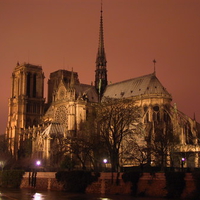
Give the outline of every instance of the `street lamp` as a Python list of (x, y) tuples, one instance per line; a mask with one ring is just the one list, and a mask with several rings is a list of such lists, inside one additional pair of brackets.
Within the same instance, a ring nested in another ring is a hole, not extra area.
[(187, 158), (182, 157), (181, 162), (181, 166), (183, 172), (184, 161), (185, 163), (186, 159)]
[(184, 158), (182, 158), (183, 163), (186, 159)]
[(105, 172), (106, 170), (106, 165), (108, 161), (106, 158), (104, 160), (103, 158), (103, 162), (105, 165)]
[(103, 163), (106, 164), (107, 163), (107, 159), (103, 159)]
[(39, 160), (37, 160), (35, 164), (36, 164), (36, 166), (34, 170), (33, 168), (31, 179), (31, 186), (36, 187), (36, 183), (37, 173), (38, 170), (37, 167), (38, 169), (41, 164), (41, 161)]
[(38, 161), (37, 159), (36, 164), (38, 167), (41, 165), (41, 161), (39, 160)]

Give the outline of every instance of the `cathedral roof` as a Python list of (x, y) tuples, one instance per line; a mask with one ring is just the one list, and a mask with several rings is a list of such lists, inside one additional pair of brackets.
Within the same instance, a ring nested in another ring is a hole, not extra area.
[(76, 84), (78, 85), (74, 85), (74, 87), (76, 91), (76, 96), (79, 97), (77, 96), (81, 97), (79, 96), (85, 96), (85, 98), (86, 98), (91, 102), (98, 102), (98, 95), (95, 87), (91, 85), (83, 84)]
[(168, 97), (166, 98), (171, 98), (171, 96), (163, 86), (158, 79), (154, 73), (151, 74), (145, 75), (140, 77), (134, 78), (120, 82), (108, 85), (104, 93), (104, 97), (115, 98), (124, 98), (135, 97), (141, 95), (160, 95)]
[(45, 137), (46, 137), (50, 138), (52, 134), (53, 135), (64, 135), (64, 127), (59, 123), (53, 122), (42, 132), (42, 136)]

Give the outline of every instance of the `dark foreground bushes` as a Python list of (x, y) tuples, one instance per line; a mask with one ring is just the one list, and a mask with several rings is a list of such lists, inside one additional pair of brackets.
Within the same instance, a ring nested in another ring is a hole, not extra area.
[(192, 174), (195, 184), (196, 188), (193, 195), (193, 200), (199, 200), (200, 198), (200, 189), (199, 191), (200, 185), (200, 172), (198, 171), (194, 172)]
[(21, 183), (22, 177), (23, 179), (23, 174), (25, 173), (24, 170), (3, 170), (5, 171), (0, 171), (0, 187), (9, 188), (19, 188)]
[(180, 198), (182, 193), (184, 189), (186, 184), (185, 181), (185, 172), (165, 172), (166, 182), (167, 195), (168, 198)]
[(122, 176), (122, 178), (124, 182), (130, 182), (132, 183), (131, 192), (132, 190), (132, 195), (135, 196), (136, 196), (137, 192), (138, 184), (138, 182), (141, 176), (141, 172), (133, 171), (129, 171), (131, 172), (125, 172)]
[(97, 181), (99, 175), (98, 174), (94, 175), (92, 172), (82, 171), (60, 171), (56, 173), (56, 177), (57, 181), (62, 183), (64, 185), (64, 189), (66, 192), (83, 193), (84, 193), (87, 186), (91, 184), (92, 182)]

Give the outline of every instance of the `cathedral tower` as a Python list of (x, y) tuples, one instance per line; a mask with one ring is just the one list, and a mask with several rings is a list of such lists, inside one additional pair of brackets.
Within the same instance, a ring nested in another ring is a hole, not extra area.
[(7, 139), (9, 140), (9, 144), (10, 150), (15, 157), (17, 157), (17, 151), (19, 147), (19, 143), (21, 131), (26, 128), (38, 125), (44, 112), (44, 102), (45, 100), (43, 96), (44, 84), (44, 75), (41, 66), (38, 66), (25, 63), (21, 65), (18, 63), (14, 70), (12, 74), (12, 78), (11, 97), (9, 100), (9, 108), (8, 121), (6, 133)]
[(103, 14), (102, 7), (101, 5), (100, 25), (99, 36), (99, 42), (97, 55), (96, 60), (95, 80), (95, 86), (99, 96), (99, 100), (100, 100), (107, 85), (107, 71), (106, 67), (107, 63), (105, 51), (104, 44), (103, 26), (103, 17), (102, 12)]
[(69, 85), (71, 82), (72, 75), (73, 73), (73, 77), (74, 81), (73, 79), (74, 84), (78, 84), (80, 83), (78, 77), (78, 73), (76, 72), (74, 72), (66, 70), (57, 70), (57, 71), (50, 73), (50, 77), (48, 81), (48, 103), (47, 101), (48, 107), (49, 107), (52, 102), (53, 95), (54, 91), (58, 89), (58, 85), (59, 85), (61, 79), (63, 79), (63, 81), (67, 84), (65, 85)]

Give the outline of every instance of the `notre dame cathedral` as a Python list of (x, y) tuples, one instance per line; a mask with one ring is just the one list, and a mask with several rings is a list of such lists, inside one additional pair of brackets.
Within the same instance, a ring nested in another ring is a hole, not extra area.
[(9, 100), (9, 107), (8, 120), (6, 132), (6, 136), (9, 142), (9, 148), (13, 155), (17, 158), (21, 141), (27, 138), (31, 138), (32, 155), (36, 155), (48, 162), (50, 156), (51, 144), (51, 133), (61, 134), (64, 138), (69, 132), (74, 132), (79, 129), (80, 122), (85, 120), (92, 104), (99, 102), (105, 97), (118, 99), (125, 98), (131, 98), (138, 105), (142, 108), (142, 118), (141, 120), (143, 124), (148, 124), (147, 130), (150, 134), (155, 132), (157, 122), (161, 121), (165, 124), (172, 123), (173, 134), (179, 136), (180, 142), (174, 149), (175, 153), (180, 156), (176, 159), (176, 165), (180, 167), (182, 158), (186, 158), (185, 167), (200, 167), (200, 160), (199, 156), (200, 152), (200, 124), (196, 122), (195, 117), (192, 119), (177, 109), (176, 105), (171, 105), (172, 97), (161, 83), (157, 77), (155, 71), (153, 73), (112, 84), (108, 84), (107, 77), (107, 63), (104, 45), (103, 22), (102, 10), (101, 9), (100, 21), (99, 42), (96, 60), (95, 79), (94, 85), (80, 84), (77, 72), (64, 70), (58, 70), (51, 73), (48, 82), (48, 94), (46, 102), (43, 95), (44, 91), (44, 73), (41, 66), (37, 66), (29, 63), (17, 63), (12, 75), (11, 96)]

